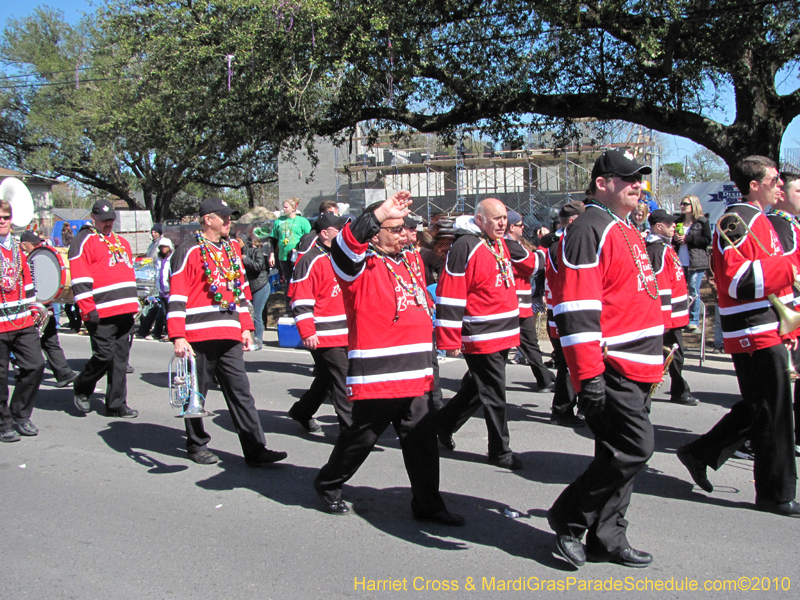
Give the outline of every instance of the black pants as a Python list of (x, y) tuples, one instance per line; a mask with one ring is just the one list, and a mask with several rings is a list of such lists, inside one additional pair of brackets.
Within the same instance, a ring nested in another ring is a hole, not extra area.
[(285, 299), (285, 307), (287, 314), (291, 314), (291, 300), (288, 291), (293, 272), (294, 265), (290, 259), (285, 261), (278, 261), (279, 269), (282, 281), (283, 291)]
[(574, 415), (574, 410), (577, 403), (577, 398), (570, 378), (568, 369), (559, 338), (551, 338), (551, 342), (553, 346), (553, 355), (557, 368), (555, 391), (552, 403), (551, 409), (553, 416), (561, 416)]
[[(7, 431), (13, 428), (13, 419), (27, 419), (31, 416), (44, 369), (44, 363), (36, 329), (32, 326), (26, 328), (0, 333), (0, 431)], [(19, 371), (15, 381), (14, 391), (9, 404), (8, 376), (10, 356), (11, 351), (15, 356), (16, 364)]]
[(327, 463), (320, 471), (315, 480), (329, 502), (340, 499), (342, 486), (353, 476), (366, 459), (383, 431), (392, 423), (399, 437), (405, 466), (412, 489), (412, 510), (415, 515), (430, 515), (445, 509), (444, 502), (439, 492), (439, 459), (435, 424), (430, 398), (425, 395), (414, 398), (361, 400), (353, 402), (352, 427), (342, 430)]
[(671, 400), (677, 401), (684, 395), (690, 393), (690, 388), (688, 384), (682, 376), (682, 371), (684, 363), (684, 346), (682, 333), (682, 329), (678, 328), (666, 330), (663, 337), (663, 345), (671, 349), (674, 344), (678, 344), (678, 348), (673, 355), (673, 359), (669, 367), (669, 373), (671, 381), (670, 386), (670, 396)]
[[(241, 342), (234, 340), (215, 340), (213, 341), (195, 342), (191, 344), (196, 354), (196, 366), (198, 381), (198, 391), (205, 399), (213, 376), (219, 384), (241, 444), (245, 461), (255, 460), (266, 446), (264, 433), (250, 388), (249, 380), (246, 373)], [(205, 431), (202, 417), (184, 419), (187, 436), (187, 452), (195, 453), (205, 449), (211, 438)]]
[(69, 378), (72, 371), (68, 364), (65, 356), (59, 341), (55, 318), (51, 316), (41, 334), (40, 345), (47, 358), (47, 362), (57, 381), (63, 381)]
[(69, 323), (69, 327), (76, 332), (80, 331), (82, 322), (79, 309), (77, 304), (71, 303), (69, 304), (63, 304), (64, 310), (66, 313)]
[(650, 401), (648, 396), (650, 385), (631, 381), (607, 366), (605, 374), (606, 387), (606, 403), (603, 413), (585, 418), (595, 437), (595, 455), (587, 470), (563, 491), (551, 509), (551, 515), (564, 533), (580, 538), (587, 530), (586, 551), (599, 555), (616, 552), (630, 546), (626, 537), (627, 522), (625, 516), (631, 499), (634, 477), (646, 464), (654, 451), (654, 433), (649, 418)]
[(150, 334), (152, 328), (154, 338), (159, 338), (162, 336), (166, 320), (167, 306), (167, 298), (158, 297), (153, 305), (151, 305), (146, 315), (141, 318), (139, 329), (137, 333), (139, 337), (144, 337)]
[(310, 420), (319, 409), (327, 397), (329, 397), (336, 413), (340, 428), (349, 427), (352, 423), (352, 403), (346, 399), (346, 379), (348, 367), (347, 347), (328, 347), (310, 351), (315, 363), (314, 373), (315, 377), (310, 387), (292, 407), (296, 415), (302, 420)]
[(785, 502), (795, 499), (797, 475), (794, 451), (791, 385), (788, 374), (788, 355), (784, 345), (779, 345), (755, 351), (752, 355), (744, 353), (732, 355), (742, 398), (711, 430), (690, 444), (691, 450), (695, 457), (716, 470), (749, 438), (754, 454), (754, 475), (757, 500)]
[[(800, 382), (796, 382), (794, 385), (794, 403), (793, 401), (794, 409), (794, 421), (795, 443), (796, 445), (800, 446)], [(800, 368), (800, 345), (797, 350), (793, 351), (792, 356), (792, 361), (795, 368), (796, 369)]]
[(541, 352), (538, 341), (535, 317), (531, 316), (519, 319), (520, 331), (520, 344), (519, 348), (528, 361), (537, 384), (538, 389), (541, 390), (554, 382), (555, 378), (551, 372), (544, 365)]
[(130, 338), (134, 324), (134, 314), (125, 314), (101, 319), (98, 325), (86, 323), (91, 339), (92, 355), (73, 385), (74, 393), (89, 396), (94, 392), (96, 384), (103, 376), (107, 376), (107, 383), (105, 404), (108, 410), (117, 410), (126, 405), (127, 391), (126, 373), (130, 352)]
[(488, 434), (488, 453), (490, 457), (499, 458), (507, 456), (511, 453), (506, 411), (505, 370), (505, 362), (508, 355), (508, 350), (487, 354), (464, 354), (469, 371), (463, 377), (461, 387), (457, 393), (438, 414), (437, 419), (439, 426), (447, 433), (455, 433), (483, 405)]

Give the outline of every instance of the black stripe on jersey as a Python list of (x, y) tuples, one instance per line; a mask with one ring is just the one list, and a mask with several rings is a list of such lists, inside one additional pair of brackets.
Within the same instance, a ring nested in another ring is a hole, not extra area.
[(593, 205), (589, 205), (586, 211), (576, 218), (567, 230), (562, 238), (562, 248), (561, 255), (568, 266), (589, 266), (596, 265), (599, 261), (599, 254), (601, 250), (601, 245), (610, 228), (615, 225), (615, 219), (603, 209)]
[(657, 335), (616, 344), (607, 344), (608, 349), (618, 352), (626, 352), (635, 354), (650, 355), (654, 356), (663, 355), (663, 336), (660, 334)]
[(318, 333), (320, 332), (337, 330), (342, 329), (347, 329), (347, 322), (344, 314), (341, 319), (342, 320), (318, 322), (315, 322), (315, 327)]
[(470, 258), (480, 244), (480, 238), (474, 234), (460, 234), (456, 239), (448, 252), (446, 264), (446, 268), (449, 273), (457, 275), (462, 275), (466, 272), (466, 268)]
[(448, 321), (462, 321), (464, 314), (465, 306), (457, 306), (441, 304), (436, 304), (436, 316), (437, 320)]
[(666, 248), (666, 244), (660, 239), (651, 234), (646, 241), (646, 248), (652, 268), (654, 274), (660, 274), (666, 262), (665, 258)]
[(490, 333), (510, 331), (519, 327), (519, 315), (502, 319), (479, 322), (471, 322), (463, 321), (462, 334), (465, 337), (478, 335), (482, 335)]
[(777, 214), (771, 213), (767, 217), (777, 234), (785, 255), (794, 253), (797, 249), (797, 228), (791, 223), (783, 217)]
[(101, 305), (109, 302), (113, 302), (118, 300), (133, 299), (138, 299), (137, 291), (135, 285), (132, 281), (129, 286), (115, 289), (99, 293), (94, 291), (93, 297), (95, 305)]
[(555, 320), (560, 336), (564, 337), (575, 334), (590, 332), (601, 332), (601, 327), (600, 322), (601, 314), (601, 310), (580, 310), (578, 311), (563, 312), (555, 316)]
[(432, 356), (432, 350), (412, 353), (368, 358), (350, 358), (348, 375), (352, 377), (361, 377), (422, 370), (431, 368)]
[(765, 307), (743, 312), (727, 315), (721, 313), (721, 324), (723, 332), (731, 332), (773, 323), (779, 320), (778, 316), (772, 305)]
[(220, 308), (214, 311), (195, 314), (187, 314), (185, 322), (187, 332), (191, 327), (192, 325), (227, 322), (232, 322), (239, 323), (238, 306), (236, 311), (232, 312), (226, 309), (224, 310)]
[[(342, 231), (332, 242), (331, 247), (331, 256), (335, 270), (338, 270), (343, 276), (351, 281), (360, 274), (364, 267), (366, 256), (364, 253), (364, 259), (355, 263), (340, 245), (340, 238), (344, 236)], [(379, 233), (380, 225), (372, 212), (363, 214), (350, 224), (350, 232), (357, 242), (362, 243), (366, 243), (373, 237)]]

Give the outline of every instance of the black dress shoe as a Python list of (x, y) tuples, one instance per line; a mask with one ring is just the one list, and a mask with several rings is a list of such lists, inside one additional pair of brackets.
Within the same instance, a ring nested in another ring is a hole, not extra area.
[(321, 488), (316, 480), (314, 480), (313, 485), (322, 506), (323, 511), (329, 514), (338, 515), (345, 515), (351, 511), (346, 504), (341, 498), (331, 499), (326, 498), (324, 491)]
[(677, 451), (677, 455), (682, 464), (686, 467), (695, 484), (708, 493), (713, 493), (713, 486), (707, 477), (706, 471), (707, 466), (693, 455), (689, 445), (683, 445)]
[(34, 436), (38, 435), (39, 431), (37, 427), (28, 419), (14, 419), (14, 425), (17, 430), (21, 435), (26, 436)]
[(461, 526), (465, 524), (465, 520), (463, 516), (452, 513), (445, 509), (444, 510), (431, 514), (414, 514), (414, 519), (420, 521), (434, 522), (442, 525), (451, 526)]
[(293, 405), (287, 413), (289, 417), (301, 425), (306, 432), (311, 433), (317, 433), (321, 431), (321, 428), (314, 418), (307, 419), (297, 416), (296, 405)]
[(108, 416), (116, 418), (130, 418), (130, 419), (138, 417), (138, 411), (131, 408), (124, 404), (121, 408), (114, 410), (108, 410)]
[(554, 393), (555, 391), (556, 385), (555, 387), (555, 382), (554, 382), (542, 387), (538, 387), (537, 392), (538, 393)]
[(556, 535), (556, 546), (559, 553), (562, 557), (576, 567), (580, 567), (584, 565), (586, 561), (586, 557), (582, 542), (579, 538), (569, 535), (568, 530), (557, 522), (550, 509), (547, 513), (547, 521), (551, 529)]
[(502, 457), (494, 457), (490, 456), (488, 459), (488, 463), (495, 466), (512, 470), (520, 470), (523, 466), (521, 459), (515, 454), (511, 453)]
[(56, 383), (56, 387), (63, 388), (74, 382), (80, 375), (80, 372), (76, 371), (72, 371), (68, 376), (68, 377)]
[(89, 399), (87, 395), (75, 393), (74, 398), (74, 403), (76, 407), (80, 412), (84, 413), (88, 413), (91, 411), (91, 407)]
[(670, 401), (672, 403), (689, 406), (695, 406), (698, 404), (698, 400), (693, 396), (689, 393), (687, 393), (675, 398), (671, 398)]
[(653, 559), (652, 555), (646, 552), (633, 549), (634, 548), (627, 548), (617, 552), (604, 554), (597, 554), (590, 552), (586, 553), (587, 557), (590, 562), (609, 562), (633, 568), (643, 568), (647, 567), (652, 563)]
[(215, 464), (219, 460), (217, 456), (207, 449), (203, 449), (197, 452), (192, 452), (188, 453), (189, 459), (198, 464), (205, 465)]
[(559, 414), (555, 413), (551, 415), (550, 422), (555, 425), (566, 427), (577, 428), (585, 426), (585, 419), (579, 416), (571, 414)]
[(135, 372), (135, 370), (129, 363), (126, 368), (126, 372), (127, 374), (131, 374)]
[(756, 507), (760, 510), (783, 516), (794, 517), (800, 517), (800, 505), (794, 500), (779, 503), (774, 501), (756, 500)]
[(456, 443), (452, 433), (448, 433), (442, 429), (440, 427), (437, 431), (437, 436), (439, 441), (444, 448), (450, 451), (454, 451), (456, 447)]
[(20, 441), (20, 434), (13, 429), (4, 431), (0, 432), (0, 442), (7, 443), (16, 442)]
[(270, 450), (265, 448), (257, 458), (246, 463), (249, 467), (254, 468), (266, 467), (283, 460), (288, 456), (287, 452)]

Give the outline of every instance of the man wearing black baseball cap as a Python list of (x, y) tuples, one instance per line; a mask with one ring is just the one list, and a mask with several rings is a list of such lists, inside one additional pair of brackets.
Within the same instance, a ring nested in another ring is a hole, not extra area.
[(688, 289), (685, 275), (677, 254), (671, 244), (677, 218), (663, 209), (658, 209), (649, 214), (650, 234), (646, 239), (647, 252), (659, 287), (665, 330), (663, 340), (663, 346), (670, 349), (675, 348), (669, 368), (670, 380), (670, 402), (691, 406), (697, 405), (697, 399), (692, 396), (689, 385), (682, 376), (684, 360), (682, 329), (689, 324), (688, 303)]
[[(578, 393), (578, 407), (595, 436), (595, 456), (584, 474), (564, 490), (548, 512), (548, 523), (555, 532), (558, 551), (574, 566), (581, 567), (586, 561), (611, 562), (633, 567), (647, 567), (652, 561), (652, 555), (632, 548), (626, 537), (626, 513), (631, 498), (634, 476), (645, 466), (654, 449), (653, 428), (648, 416), (650, 385), (661, 380), (663, 324), (659, 292), (641, 235), (626, 219), (640, 197), (642, 175), (651, 173), (651, 167), (638, 164), (628, 152), (608, 150), (594, 163), (589, 189), (593, 196), (586, 209), (566, 230), (555, 256), (558, 266), (552, 291), (554, 316), (572, 382)], [(585, 550), (581, 539), (586, 534)]]
[[(264, 434), (244, 365), (243, 352), (252, 346), (254, 325), (247, 306), (251, 295), (238, 242), (229, 240), (231, 216), (235, 211), (220, 198), (209, 198), (200, 205), (200, 231), (180, 245), (171, 258), (170, 294), (167, 321), (169, 338), (173, 341), (175, 357), (195, 356), (198, 380), (196, 389), (204, 399), (213, 378), (218, 381), (240, 440), (246, 464), (251, 467), (263, 467), (286, 458), (286, 453), (267, 449)], [(202, 418), (184, 418), (188, 456), (194, 463), (206, 465), (217, 463), (219, 458), (208, 449), (210, 437), (205, 431)]]
[(288, 411), (289, 417), (296, 421), (309, 433), (319, 432), (321, 428), (313, 417), (326, 398), (330, 397), (341, 428), (349, 427), (352, 423), (352, 404), (346, 399), (346, 381), (348, 366), (347, 346), (348, 340), (348, 330), (343, 298), (330, 260), (331, 242), (348, 221), (332, 212), (325, 212), (317, 220), (314, 226), (319, 235), (314, 246), (300, 257), (295, 265), (290, 285), (291, 309), (304, 347), (310, 351), (315, 364), (314, 379), (310, 387)]
[(110, 417), (135, 418), (139, 413), (127, 406), (126, 373), (130, 351), (130, 341), (134, 324), (134, 318), (139, 309), (139, 305), (130, 244), (112, 231), (116, 215), (113, 205), (106, 199), (95, 201), (91, 212), (92, 224), (83, 226), (70, 245), (69, 253), (72, 287), (78, 307), (92, 339), (92, 356), (73, 385), (75, 406), (82, 413), (91, 412), (90, 397), (102, 376), (107, 375), (106, 407)]

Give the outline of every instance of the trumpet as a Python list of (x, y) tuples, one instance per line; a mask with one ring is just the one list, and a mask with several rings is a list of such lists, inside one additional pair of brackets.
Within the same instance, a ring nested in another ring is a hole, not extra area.
[[(728, 213), (719, 218), (716, 223), (717, 230), (721, 238), (742, 258), (747, 260), (738, 248), (729, 237), (740, 225), (744, 228), (746, 234), (750, 234), (758, 246), (769, 256), (773, 255), (758, 238), (742, 217), (734, 213)], [(782, 336), (792, 332), (800, 327), (800, 313), (790, 309), (773, 294), (769, 294), (767, 298), (773, 306), (779, 318), (779, 334)], [(793, 287), (799, 291), (796, 279), (798, 274), (793, 266), (795, 277)], [(723, 220), (727, 221), (723, 226)]]
[(652, 397), (663, 383), (676, 353), (680, 346), (676, 343), (670, 348), (666, 346), (663, 346), (663, 350), (667, 352), (662, 369), (662, 373), (660, 381), (652, 383), (649, 396)]
[(181, 408), (181, 413), (175, 418), (199, 418), (211, 416), (204, 408), (204, 398), (197, 390), (196, 362), (193, 356), (188, 355), (184, 357), (173, 356), (169, 364), (169, 395), (170, 403), (173, 408)]
[(49, 322), (51, 314), (48, 308), (43, 304), (36, 302), (31, 302), (28, 307), (34, 322), (34, 324), (40, 336)]

